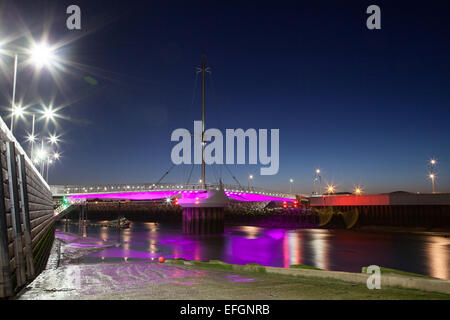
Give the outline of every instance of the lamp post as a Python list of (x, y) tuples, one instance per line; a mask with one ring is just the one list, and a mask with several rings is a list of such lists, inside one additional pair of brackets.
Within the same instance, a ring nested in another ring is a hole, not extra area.
[(431, 179), (432, 185), (432, 192), (434, 195), (435, 191), (435, 177), (436, 179), (435, 167), (437, 162), (436, 159), (431, 159), (430, 162), (430, 171), (429, 178)]
[[(30, 54), (32, 62), (34, 63), (36, 67), (40, 68), (44, 65), (46, 65), (51, 61), (52, 57), (52, 49), (45, 43), (35, 44), (35, 46), (29, 50), (28, 50)], [(17, 77), (17, 71), (18, 67), (19, 57), (18, 53), (14, 53), (14, 61), (13, 84), (13, 90), (11, 108), (11, 122), (10, 129), (13, 134), (15, 115), (19, 116), (22, 115), (23, 111), (22, 107), (17, 107), (15, 104), (16, 97)]]
[[(27, 140), (31, 145), (31, 149), (30, 158), (33, 159), (34, 153), (34, 144), (36, 140), (35, 132), (36, 112), (32, 112), (32, 125), (31, 134), (27, 136)], [(43, 113), (43, 117), (48, 121), (48, 120), (52, 120), (53, 121), (56, 115), (52, 107), (44, 107), (42, 111), (39, 112)], [(56, 135), (50, 137), (50, 142), (54, 143), (58, 141)]]
[(314, 187), (313, 187), (315, 191), (312, 192), (315, 192), (317, 194), (321, 194), (321, 180), (320, 169), (316, 169), (315, 172), (314, 179), (313, 181)]
[(15, 54), (14, 61), (14, 69), (13, 86), (12, 105), (11, 123), (10, 127), (11, 131), (11, 133), (13, 133), (14, 117), (16, 111), (15, 102), (16, 89), (17, 77), (17, 70), (18, 58), (18, 54)]
[(435, 191), (435, 176), (432, 172), (429, 176), (432, 182), (432, 192), (434, 195)]
[(253, 176), (251, 173), (248, 178), (248, 189), (250, 189), (250, 180), (254, 179), (253, 178)]
[(293, 185), (294, 179), (293, 181), (292, 177), (289, 181), (290, 181), (290, 192), (292, 195)]

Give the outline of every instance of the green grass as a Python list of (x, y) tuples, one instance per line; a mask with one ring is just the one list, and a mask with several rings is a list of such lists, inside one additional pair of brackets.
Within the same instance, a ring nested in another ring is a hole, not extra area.
[(294, 265), (290, 265), (290, 268), (307, 269), (318, 270), (322, 270), (322, 269), (307, 265), (301, 264), (296, 264)]
[[(413, 273), (400, 270), (383, 267), (380, 267), (381, 274), (386, 274), (384, 275), (393, 274), (406, 276), (423, 278), (428, 279), (436, 279), (432, 277), (425, 275)], [(367, 267), (363, 267), (362, 269), (362, 273), (367, 273)]]

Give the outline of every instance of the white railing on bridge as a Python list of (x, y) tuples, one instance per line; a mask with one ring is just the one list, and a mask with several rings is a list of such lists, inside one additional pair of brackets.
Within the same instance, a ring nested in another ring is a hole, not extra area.
[[(187, 184), (165, 183), (152, 183), (148, 184), (119, 184), (97, 185), (84, 186), (76, 185), (52, 185), (50, 187), (54, 196), (61, 196), (77, 194), (111, 193), (120, 192), (136, 192), (178, 190), (203, 190), (218, 189), (220, 185), (206, 185), (206, 189), (203, 184)], [(281, 192), (273, 191), (256, 187), (247, 187), (231, 185), (223, 185), (225, 191), (247, 193), (261, 194), (269, 196), (278, 197), (295, 198), (295, 195)]]

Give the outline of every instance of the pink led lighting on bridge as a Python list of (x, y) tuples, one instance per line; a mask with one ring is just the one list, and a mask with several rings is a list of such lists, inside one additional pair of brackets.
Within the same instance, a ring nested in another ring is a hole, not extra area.
[[(105, 193), (87, 194), (82, 194), (72, 195), (68, 197), (68, 200), (85, 199), (109, 199), (132, 200), (154, 200), (167, 198), (171, 198), (177, 195), (187, 196), (187, 195), (191, 196), (195, 199), (196, 198), (202, 199), (208, 196), (205, 191), (197, 190), (186, 190), (182, 191), (178, 190), (176, 191), (158, 191), (136, 192)], [(295, 199), (286, 198), (254, 193), (236, 192), (226, 191), (225, 193), (228, 198), (239, 201), (253, 202), (254, 201), (282, 201), (293, 202)]]

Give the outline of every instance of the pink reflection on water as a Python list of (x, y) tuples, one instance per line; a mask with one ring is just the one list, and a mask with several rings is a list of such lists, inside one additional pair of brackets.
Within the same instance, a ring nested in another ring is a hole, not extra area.
[(91, 257), (114, 258), (123, 258), (125, 257), (129, 259), (131, 258), (138, 259), (146, 259), (157, 258), (161, 256), (160, 254), (151, 252), (134, 250), (121, 248), (108, 248), (110, 249), (106, 249), (99, 252), (92, 253), (88, 256)]

